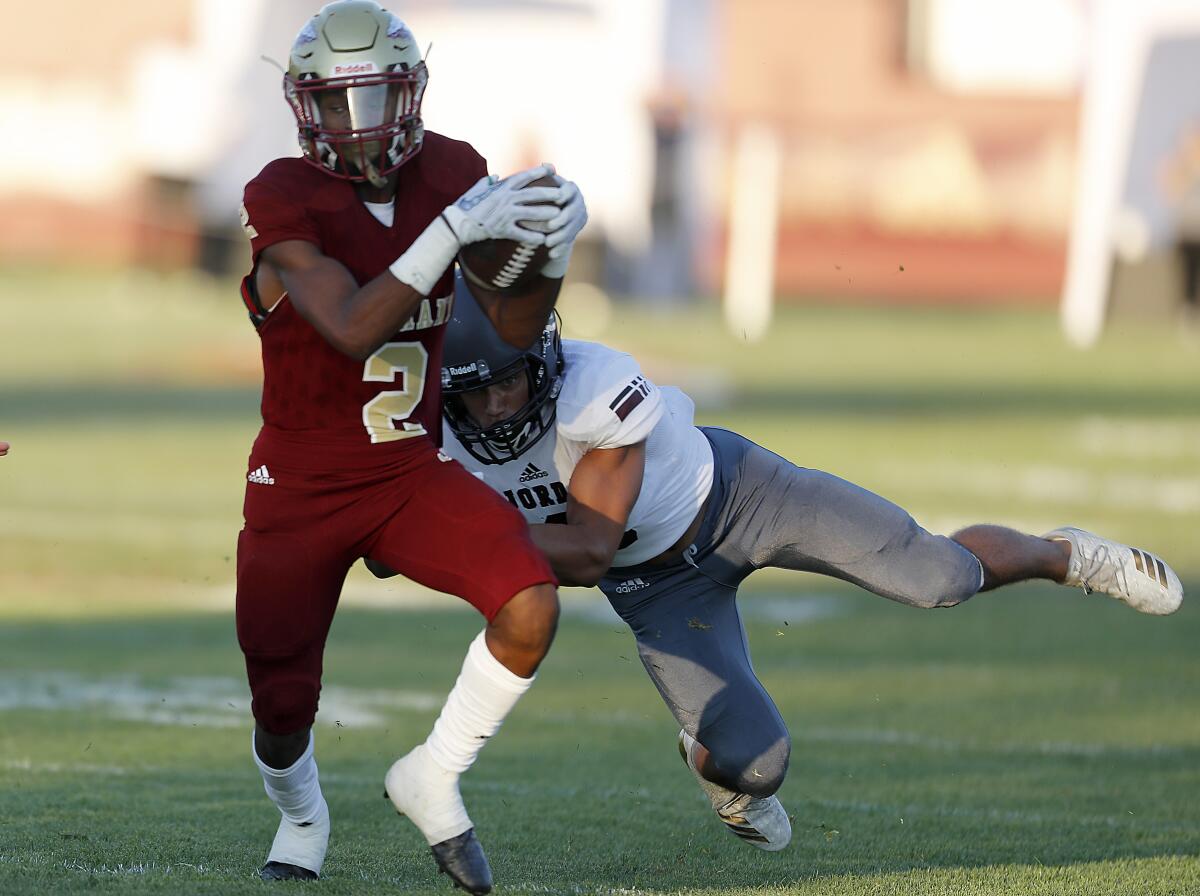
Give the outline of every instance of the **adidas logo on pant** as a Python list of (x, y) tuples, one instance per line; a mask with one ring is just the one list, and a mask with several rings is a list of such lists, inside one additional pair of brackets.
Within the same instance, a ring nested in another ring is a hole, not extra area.
[(271, 477), (266, 466), (264, 465), (249, 473), (247, 478), (249, 482), (258, 484), (271, 485), (275, 484), (275, 479)]
[(614, 592), (618, 594), (625, 594), (635, 592), (650, 587), (651, 583), (644, 580), (639, 577), (622, 582), (614, 588)]
[(538, 479), (550, 477), (547, 471), (542, 470), (533, 463), (529, 463), (523, 471), (519, 478), (519, 482), (523, 483)]

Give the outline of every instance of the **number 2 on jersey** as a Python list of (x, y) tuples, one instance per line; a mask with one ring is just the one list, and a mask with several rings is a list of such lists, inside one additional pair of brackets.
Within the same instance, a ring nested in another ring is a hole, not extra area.
[[(369, 382), (398, 382), (403, 388), (396, 390), (383, 391), (363, 406), (362, 415), (363, 423), (373, 443), (393, 441), (426, 434), (426, 429), (419, 423), (409, 423), (407, 419), (419, 403), (423, 395), (429, 356), (424, 346), (416, 342), (388, 342), (365, 360), (363, 380)], [(395, 428), (392, 423), (401, 423)]]

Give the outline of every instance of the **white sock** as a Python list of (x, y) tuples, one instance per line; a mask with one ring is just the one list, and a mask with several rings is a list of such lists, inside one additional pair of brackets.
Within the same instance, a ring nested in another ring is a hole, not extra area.
[(470, 645), (461, 672), (425, 745), (431, 758), (446, 771), (460, 774), (471, 766), (487, 740), (497, 732), (506, 716), (534, 681), (534, 677), (522, 678), (507, 669), (492, 655), (486, 644), (484, 631), (480, 633)]
[(297, 865), (319, 874), (327, 848), (329, 832), (328, 809), (320, 787), (314, 753), (315, 739), (310, 731), (309, 745), (299, 759), (287, 769), (275, 769), (265, 764), (258, 755), (252, 738), (252, 754), (262, 776), (266, 793), (281, 813), (282, 819), (267, 860)]
[(523, 679), (508, 670), (489, 652), (482, 631), (469, 647), (461, 672), (429, 737), (391, 767), (385, 781), (386, 790), (396, 808), (414, 822), (431, 845), (458, 836), (472, 827), (458, 785), (460, 774), (472, 765), (483, 746), (497, 730), (517, 701), (533, 682), (533, 678)]

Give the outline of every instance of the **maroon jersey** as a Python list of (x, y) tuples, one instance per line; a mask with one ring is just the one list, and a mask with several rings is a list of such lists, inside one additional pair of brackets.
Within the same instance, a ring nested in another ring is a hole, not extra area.
[[(261, 336), (264, 380), (261, 410), (265, 426), (335, 449), (344, 462), (355, 466), (424, 436), (440, 442), (440, 372), (444, 325), (450, 316), (453, 288), (449, 270), (419, 307), (413, 319), (363, 362), (336, 351), (296, 310), (285, 295), (272, 309), (256, 308), (252, 274), (242, 289)], [(299, 158), (276, 159), (245, 186), (243, 225), (250, 237), (255, 264), (266, 247), (285, 240), (305, 240), (345, 266), (361, 286), (376, 277), (401, 255), (441, 212), (487, 172), (485, 161), (467, 144), (426, 131), (421, 152), (399, 169), (393, 225), (385, 228), (362, 203), (351, 183), (328, 175)]]

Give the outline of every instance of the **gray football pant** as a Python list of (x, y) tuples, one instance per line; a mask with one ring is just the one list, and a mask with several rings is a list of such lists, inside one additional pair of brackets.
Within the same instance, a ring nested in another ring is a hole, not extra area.
[(641, 565), (611, 569), (598, 585), (634, 633), (642, 662), (679, 724), (709, 750), (725, 787), (757, 796), (773, 794), (784, 781), (790, 752), (790, 738), (779, 712), (752, 669), (746, 636), (736, 606), (736, 590), (754, 569), (773, 567), (816, 572), (846, 580), (884, 597), (923, 608), (953, 606), (973, 596), (982, 584), (982, 568), (974, 555), (949, 538), (928, 533), (903, 509), (868, 491), (828, 473), (801, 468), (737, 434), (722, 429), (702, 428), (715, 453), (714, 481), (701, 529), (682, 561), (672, 566)]

